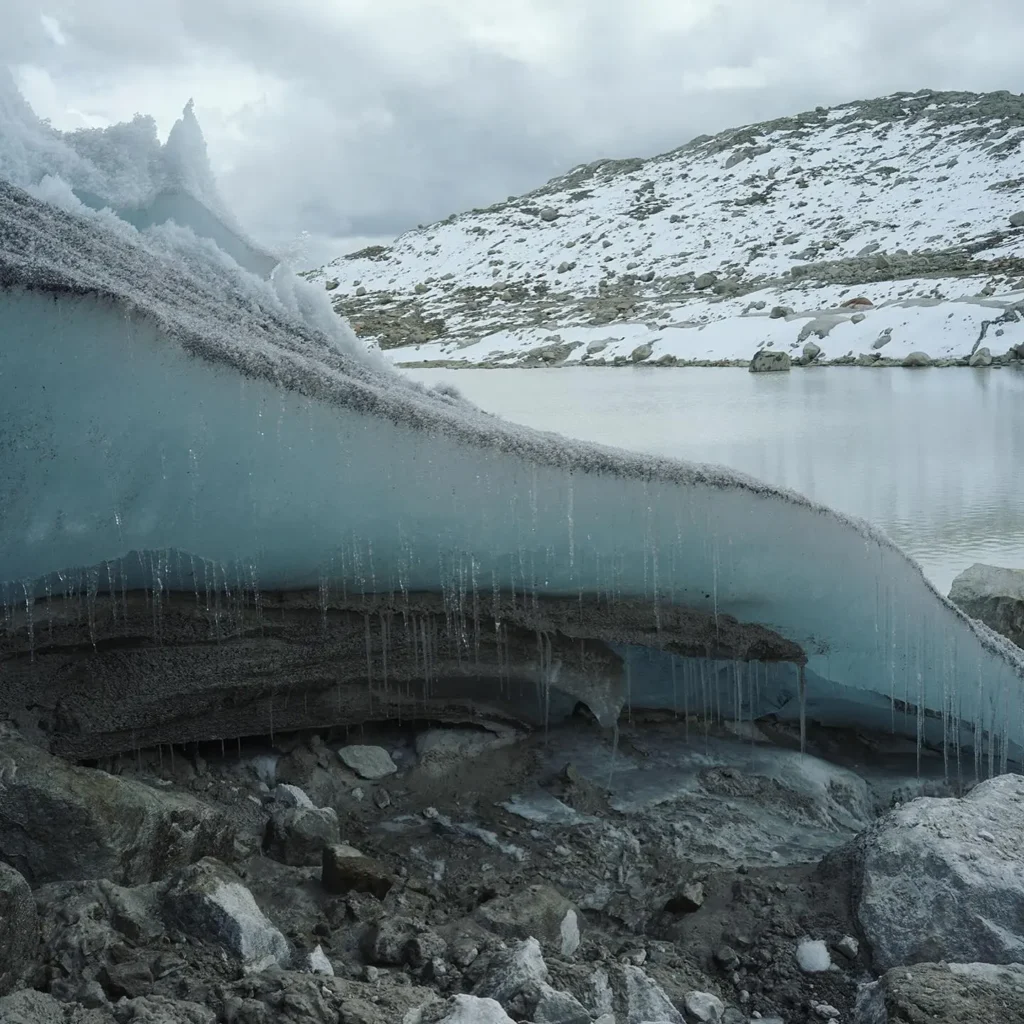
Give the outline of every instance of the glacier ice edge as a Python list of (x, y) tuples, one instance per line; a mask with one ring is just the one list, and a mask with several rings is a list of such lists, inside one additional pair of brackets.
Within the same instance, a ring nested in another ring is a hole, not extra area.
[[(503, 423), (448, 394), (428, 392), (360, 359), (354, 338), (312, 327), (304, 294), (281, 295), (282, 282), (244, 282), (226, 265), (192, 252), (173, 262), (156, 248), (41, 203), (0, 183), (0, 311), (5, 332), (0, 377), (11, 400), (0, 413), (0, 476), (14, 483), (0, 500), (0, 590), (9, 605), (62, 590), (56, 574), (75, 573), (95, 595), (113, 587), (199, 591), (194, 572), (169, 572), (171, 550), (230, 574), (252, 593), (280, 589), (356, 594), (441, 592), (449, 608), (512, 593), (522, 601), (576, 594), (624, 608), (633, 601), (674, 605), (760, 624), (804, 650), (809, 677), (856, 708), (895, 699), (942, 716), (941, 740), (960, 735), (961, 724), (1021, 744), (1021, 653), (950, 605), (890, 541), (873, 529), (794, 495), (714, 467), (691, 465), (574, 442)], [(667, 666), (628, 657), (632, 702), (665, 703)], [(614, 614), (592, 623), (592, 634), (616, 644)]]

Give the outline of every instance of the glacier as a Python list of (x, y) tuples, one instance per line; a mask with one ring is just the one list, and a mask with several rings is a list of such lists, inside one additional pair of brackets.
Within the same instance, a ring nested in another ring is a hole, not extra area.
[[(652, 709), (735, 718), (893, 729), (944, 749), (952, 760), (973, 748), (975, 771), (989, 773), (1018, 757), (1024, 742), (1024, 654), (946, 601), (892, 542), (866, 524), (727, 470), (629, 453), (513, 426), (470, 405), (452, 389), (426, 389), (397, 375), (334, 315), (326, 293), (279, 266), (266, 270), (220, 212), (198, 127), (189, 108), (138, 187), (110, 184), (127, 167), (121, 128), (71, 141), (19, 117), (21, 154), (0, 161), (0, 585), (0, 716), (46, 732), (58, 752), (89, 758), (151, 742), (183, 742), (400, 715), (438, 718), (492, 712), (540, 725), (584, 706), (607, 727), (625, 710)], [(189, 215), (161, 217), (172, 177)], [(79, 173), (86, 148), (93, 187)]]

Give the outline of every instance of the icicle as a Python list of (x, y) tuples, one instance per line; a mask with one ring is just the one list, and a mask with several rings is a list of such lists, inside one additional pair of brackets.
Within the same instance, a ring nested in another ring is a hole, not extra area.
[(29, 643), (30, 663), (35, 661), (34, 609), (34, 596), (31, 587), (31, 581), (25, 580), (22, 585), (24, 592), (26, 619), (26, 625)]
[(800, 749), (802, 754), (806, 753), (806, 740), (807, 736), (806, 719), (806, 683), (805, 666), (801, 663), (798, 668), (799, 702)]

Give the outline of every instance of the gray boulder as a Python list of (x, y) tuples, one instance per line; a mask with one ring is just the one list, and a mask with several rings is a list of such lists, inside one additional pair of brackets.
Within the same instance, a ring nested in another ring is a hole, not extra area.
[(930, 356), (923, 352), (916, 351), (908, 354), (903, 360), (901, 366), (909, 368), (920, 368), (932, 366), (933, 362)]
[(203, 856), (229, 856), (233, 849), (235, 833), (223, 815), (187, 795), (164, 792), (135, 781), (113, 776), (98, 770), (77, 767), (17, 739), (0, 740), (0, 859), (15, 867), (33, 887), (53, 881), (105, 878), (123, 885), (142, 884), (159, 878)]
[(1024, 649), (1024, 571), (990, 566), (978, 563), (970, 567), (954, 579), (948, 598), (967, 614), (980, 621)]
[(649, 342), (636, 347), (630, 354), (630, 361), (634, 363), (639, 363), (649, 358), (653, 351), (653, 347)]
[(662, 987), (641, 968), (633, 965), (621, 965), (610, 968), (608, 973), (616, 1020), (622, 1020), (629, 1024), (641, 1024), (645, 1022), (658, 1022), (662, 1024), (683, 1024), (684, 1018), (672, 1002)]
[(548, 983), (549, 974), (539, 942), (533, 937), (524, 940), (511, 949), (499, 951), (487, 961), (485, 970), (473, 989), (474, 994), (481, 997), (493, 999), (505, 1007), (514, 999), (520, 998), (534, 1006), (543, 986)]
[(397, 768), (387, 751), (378, 746), (362, 745), (350, 745), (340, 749), (338, 753), (339, 757), (344, 764), (361, 778), (371, 781), (375, 781), (397, 772)]
[(990, 349), (986, 347), (981, 347), (972, 354), (969, 359), (969, 365), (972, 367), (987, 367), (992, 365), (993, 359)]
[(558, 217), (558, 211), (552, 207), (545, 207), (540, 212), (540, 219), (546, 222), (554, 222)]
[(814, 342), (808, 341), (803, 347), (802, 352), (805, 363), (810, 363), (816, 360), (821, 353), (821, 348)]
[(1012, 1021), (1024, 1021), (1024, 965), (999, 966), (983, 963), (961, 964), (922, 964), (909, 969), (902, 968), (891, 970), (875, 982), (864, 987), (858, 995), (854, 1024), (900, 1024), (922, 1022), (930, 1024), (1007, 1024)]
[(792, 314), (793, 310), (789, 307), (778, 305), (771, 310), (768, 318), (775, 319), (784, 318)]
[(981, 783), (964, 798), (920, 798), (882, 817), (822, 864), (825, 872), (837, 868), (851, 877), (854, 912), (878, 970), (921, 962), (986, 962), (996, 964), (1024, 962), (1024, 850), (1019, 839), (1024, 832), (1024, 776), (1005, 775)]
[(1011, 215), (1009, 219), (1009, 223), (1011, 227), (1024, 227), (1024, 211), (1018, 212)]
[(319, 808), (291, 807), (275, 809), (267, 826), (264, 843), (264, 851), (272, 858), (284, 864), (294, 866), (313, 866), (321, 863), (324, 849), (340, 842), (340, 830), (338, 816), (334, 808)]
[(510, 939), (525, 939), (533, 937), (563, 957), (571, 956), (579, 946), (581, 918), (578, 909), (556, 890), (546, 885), (534, 885), (517, 891), (507, 896), (497, 897), (481, 905), (475, 913), (478, 923), (499, 936)]
[(430, 774), (443, 775), (459, 764), (515, 742), (517, 735), (515, 729), (502, 724), (495, 724), (486, 728), (434, 728), (418, 735), (414, 741), (420, 767)]
[[(68, 1019), (65, 1014), (65, 1006), (51, 995), (29, 989), (25, 989), (0, 999), (0, 1023), (5, 1024), (63, 1024)], [(114, 1018), (107, 1012), (98, 1010), (84, 1012), (72, 1018), (76, 1024), (113, 1024)]]
[(8, 865), (0, 862), (0, 995), (7, 994), (19, 985), (39, 942), (39, 928), (35, 903), (29, 886), (21, 874)]
[(210, 857), (183, 870), (173, 882), (164, 898), (165, 913), (170, 922), (195, 939), (222, 947), (240, 961), (246, 974), (274, 967), (287, 967), (291, 957), (289, 946), (283, 934), (267, 920), (250, 892), (230, 869)]
[(495, 1000), (468, 995), (461, 994), (453, 997), (444, 1004), (429, 1007), (411, 1018), (411, 1024), (515, 1024)]
[(303, 789), (297, 786), (285, 783), (281, 783), (276, 786), (273, 794), (276, 801), (283, 807), (311, 808), (315, 806), (313, 802)]
[(684, 1004), (688, 1014), (700, 1022), (716, 1022), (721, 1021), (725, 1013), (725, 1006), (721, 999), (710, 993), (698, 991), (691, 991), (685, 995)]
[(878, 338), (873, 342), (872, 347), (875, 350), (879, 350), (889, 343), (892, 339), (892, 328), (887, 328), (879, 334)]
[(787, 371), (791, 369), (792, 362), (788, 353), (781, 351), (774, 351), (767, 349), (763, 349), (756, 352), (749, 365), (749, 372), (770, 372)]
[(712, 272), (708, 272), (700, 275), (694, 280), (693, 287), (697, 290), (704, 290), (713, 287), (718, 281), (718, 277), (716, 273)]
[(322, 852), (322, 870), (321, 881), (324, 888), (332, 894), (343, 895), (350, 892), (369, 893), (382, 900), (395, 884), (395, 877), (384, 864), (364, 854), (347, 844), (336, 844), (324, 848)]

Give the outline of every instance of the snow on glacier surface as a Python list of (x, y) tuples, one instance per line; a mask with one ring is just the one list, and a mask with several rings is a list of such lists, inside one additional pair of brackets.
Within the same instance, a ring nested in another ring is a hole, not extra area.
[[(267, 281), (242, 269), (222, 249), (188, 228), (167, 224), (140, 232), (107, 212), (92, 211), (51, 183), (58, 204), (40, 202), (19, 186), (0, 183), (0, 378), (4, 393), (0, 421), (0, 600), (30, 617), (33, 598), (76, 587), (91, 593), (128, 586), (191, 590), (230, 585), (251, 589), (327, 589), (344, 595), (427, 590), (488, 607), (492, 596), (596, 595), (612, 607), (618, 599), (662, 600), (763, 624), (804, 648), (808, 679), (828, 704), (883, 718), (895, 699), (934, 711), (943, 742), (964, 724), (1002, 737), (1004, 753), (1024, 743), (1023, 662), (1011, 646), (952, 607), (893, 544), (866, 525), (726, 470), (617, 451), (513, 426), (470, 406), (450, 391), (430, 391), (401, 379), (368, 353), (333, 313), (324, 292), (278, 269)], [(672, 667), (657, 654), (625, 648), (634, 702), (665, 705), (676, 686)], [(757, 683), (756, 670), (736, 679), (736, 692)]]
[(79, 201), (96, 210), (108, 208), (141, 231), (171, 221), (211, 240), (247, 270), (267, 277), (279, 261), (248, 239), (220, 197), (191, 99), (162, 146), (157, 137), (157, 125), (151, 117), (138, 115), (130, 122), (107, 127), (62, 133), (39, 121), (17, 90), (9, 72), (0, 65), (0, 178), (37, 194), (52, 194), (55, 177), (67, 185)]

